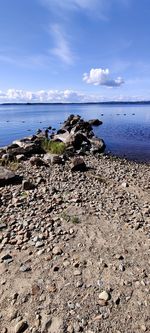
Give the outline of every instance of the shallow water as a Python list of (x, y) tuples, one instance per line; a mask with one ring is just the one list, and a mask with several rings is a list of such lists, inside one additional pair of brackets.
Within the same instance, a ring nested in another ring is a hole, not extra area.
[(94, 128), (96, 135), (104, 139), (107, 147), (106, 152), (110, 151), (113, 154), (117, 156), (124, 156), (131, 160), (145, 161), (150, 162), (150, 105), (95, 105), (79, 105), (74, 105), (0, 105), (0, 147), (10, 144), (13, 140), (34, 134), (38, 128), (43, 129), (46, 127), (51, 126), (57, 128), (61, 125), (59, 124), (64, 121), (71, 113), (75, 114), (79, 114), (85, 119), (99, 118), (103, 121), (103, 125)]

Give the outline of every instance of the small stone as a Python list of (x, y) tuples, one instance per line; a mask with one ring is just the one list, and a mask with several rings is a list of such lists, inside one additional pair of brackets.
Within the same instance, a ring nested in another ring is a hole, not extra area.
[(99, 295), (99, 299), (101, 300), (108, 301), (110, 299), (110, 295), (105, 291), (101, 292)]
[(22, 266), (21, 264), (20, 271), (22, 272), (26, 272), (31, 271), (31, 267), (27, 266), (23, 264)]
[(121, 185), (124, 189), (125, 188), (129, 186), (127, 182), (123, 182)]
[(44, 246), (44, 242), (42, 241), (37, 241), (35, 245), (36, 249), (37, 248)]
[(39, 256), (43, 254), (45, 250), (43, 249), (42, 249), (38, 251), (37, 254), (38, 256), (39, 254)]
[(35, 188), (35, 185), (33, 184), (29, 181), (25, 180), (23, 180), (22, 185), (22, 190), (31, 190)]
[(74, 333), (74, 329), (72, 325), (69, 325), (67, 328), (67, 333)]
[(122, 272), (125, 271), (125, 266), (121, 263), (119, 266), (119, 270)]
[(101, 307), (106, 306), (107, 305), (107, 301), (102, 299), (100, 299), (98, 303)]
[(57, 272), (59, 270), (59, 266), (54, 266), (53, 269), (54, 272)]
[(22, 320), (23, 321), (18, 322), (15, 328), (15, 333), (21, 333), (25, 331), (28, 327), (28, 326), (27, 322)]
[(5, 285), (6, 283), (6, 279), (4, 279), (1, 281), (1, 285)]
[(141, 330), (144, 332), (148, 331), (147, 330), (146, 326), (143, 324), (141, 326)]
[(46, 294), (45, 296), (44, 294), (40, 296), (39, 300), (40, 302), (44, 302), (46, 299)]
[(2, 330), (2, 333), (7, 333), (8, 331), (6, 327), (5, 326)]
[(11, 313), (10, 318), (10, 320), (12, 320), (16, 318), (18, 313), (18, 312), (19, 311), (15, 310)]
[(63, 265), (65, 268), (69, 266), (70, 264), (71, 263), (67, 260), (66, 259), (63, 263)]
[(41, 330), (40, 332), (43, 333), (47, 332), (52, 323), (52, 319), (50, 318), (45, 318), (47, 319), (43, 320)]
[(73, 310), (75, 307), (75, 305), (70, 301), (68, 301), (68, 307)]
[(56, 255), (61, 255), (62, 251), (62, 250), (59, 246), (55, 246), (52, 251), (53, 254)]
[(71, 236), (74, 232), (74, 229), (72, 228), (70, 228), (69, 232)]
[(76, 283), (76, 287), (79, 288), (83, 286), (83, 282), (82, 279), (80, 280)]
[(7, 225), (4, 223), (0, 223), (0, 230), (7, 228)]
[(82, 273), (83, 272), (79, 269), (76, 269), (74, 272), (74, 276), (80, 276)]
[(1, 261), (5, 262), (6, 263), (10, 263), (14, 260), (13, 259), (12, 257), (9, 253), (1, 257)]

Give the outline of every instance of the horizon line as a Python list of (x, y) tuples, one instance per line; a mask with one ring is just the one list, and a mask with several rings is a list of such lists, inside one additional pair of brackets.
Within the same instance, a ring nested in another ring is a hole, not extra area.
[(90, 105), (99, 104), (103, 104), (101, 105), (108, 104), (150, 104), (150, 100), (141, 100), (137, 101), (110, 101), (92, 102), (10, 102), (0, 103), (0, 107), (2, 105), (85, 105), (92, 104)]

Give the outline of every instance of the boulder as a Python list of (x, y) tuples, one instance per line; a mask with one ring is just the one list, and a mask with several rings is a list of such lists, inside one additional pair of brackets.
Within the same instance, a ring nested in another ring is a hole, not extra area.
[(12, 144), (7, 146), (6, 151), (6, 153), (9, 153), (11, 157), (15, 157), (17, 155), (22, 155), (22, 154), (26, 156), (30, 156), (34, 154), (39, 154), (43, 153), (43, 150), (41, 146), (41, 138), (37, 138), (39, 137), (34, 135), (33, 136), (21, 139), (22, 140), (14, 140)]
[(53, 141), (58, 141), (62, 142), (67, 145), (70, 145), (72, 141), (72, 135), (66, 130), (67, 131), (63, 131), (63, 133), (58, 132), (58, 134), (55, 134), (53, 137)]
[(67, 129), (69, 131), (78, 123), (81, 118), (81, 116), (77, 115), (75, 115), (71, 114), (63, 124), (62, 129)]
[(90, 140), (91, 146), (91, 147), (90, 151), (94, 153), (101, 153), (105, 150), (105, 146), (106, 147), (104, 142), (103, 140), (96, 137), (94, 137)]
[(17, 175), (13, 172), (1, 166), (0, 167), (0, 187), (3, 186), (11, 184), (18, 184), (22, 182), (22, 177), (21, 177), (18, 175)]
[(30, 156), (34, 154), (39, 154), (43, 153), (43, 148), (42, 150), (40, 142), (30, 142), (32, 143), (28, 143), (24, 144), (21, 146), (18, 145), (17, 147), (13, 148), (10, 146), (7, 147), (7, 153), (8, 153), (13, 157), (15, 157), (17, 155), (22, 155), (22, 154), (26, 156)]
[(54, 154), (48, 153), (44, 155), (44, 159), (47, 163), (54, 164), (62, 164), (62, 157), (56, 154)]
[(31, 165), (39, 167), (40, 166), (47, 166), (47, 165), (46, 161), (45, 161), (39, 157), (35, 156), (32, 156), (30, 159), (30, 161)]
[(80, 149), (81, 147), (81, 146), (85, 145), (85, 144), (90, 146), (90, 142), (86, 135), (80, 132), (73, 134), (72, 135), (72, 139), (71, 143), (72, 145), (75, 149), (76, 150)]
[(71, 166), (71, 171), (85, 171), (87, 169), (86, 166), (85, 162), (84, 161), (83, 157), (79, 156), (81, 157), (76, 157), (72, 159)]
[[(91, 131), (92, 131), (92, 127), (90, 123), (87, 121), (83, 121), (85, 120), (81, 119), (81, 116), (77, 115), (70, 115), (66, 121), (64, 123), (61, 129), (61, 131), (65, 131), (64, 130), (70, 133), (72, 130), (72, 134), (77, 132), (79, 131), (83, 133), (86, 133), (87, 136), (89, 136)], [(59, 133), (57, 132), (58, 135), (60, 133), (60, 129), (59, 132)]]
[(16, 160), (19, 162), (24, 160), (25, 158), (24, 154), (18, 154), (20, 155), (16, 155)]
[(103, 122), (101, 120), (97, 119), (92, 119), (88, 121), (91, 126), (98, 126), (102, 124)]

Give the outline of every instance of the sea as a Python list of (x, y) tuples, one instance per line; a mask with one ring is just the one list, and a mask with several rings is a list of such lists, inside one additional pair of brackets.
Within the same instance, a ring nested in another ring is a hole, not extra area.
[(139, 162), (150, 162), (150, 104), (49, 104), (23, 105), (18, 105), (0, 105), (0, 147), (2, 147), (12, 143), (14, 140), (35, 134), (38, 128), (43, 130), (51, 125), (54, 128), (58, 129), (66, 118), (71, 114), (78, 114), (86, 120), (97, 118), (102, 120), (103, 124), (98, 127), (94, 127), (94, 133), (105, 141), (106, 147), (106, 153), (120, 157), (124, 157), (130, 160), (135, 160)]

